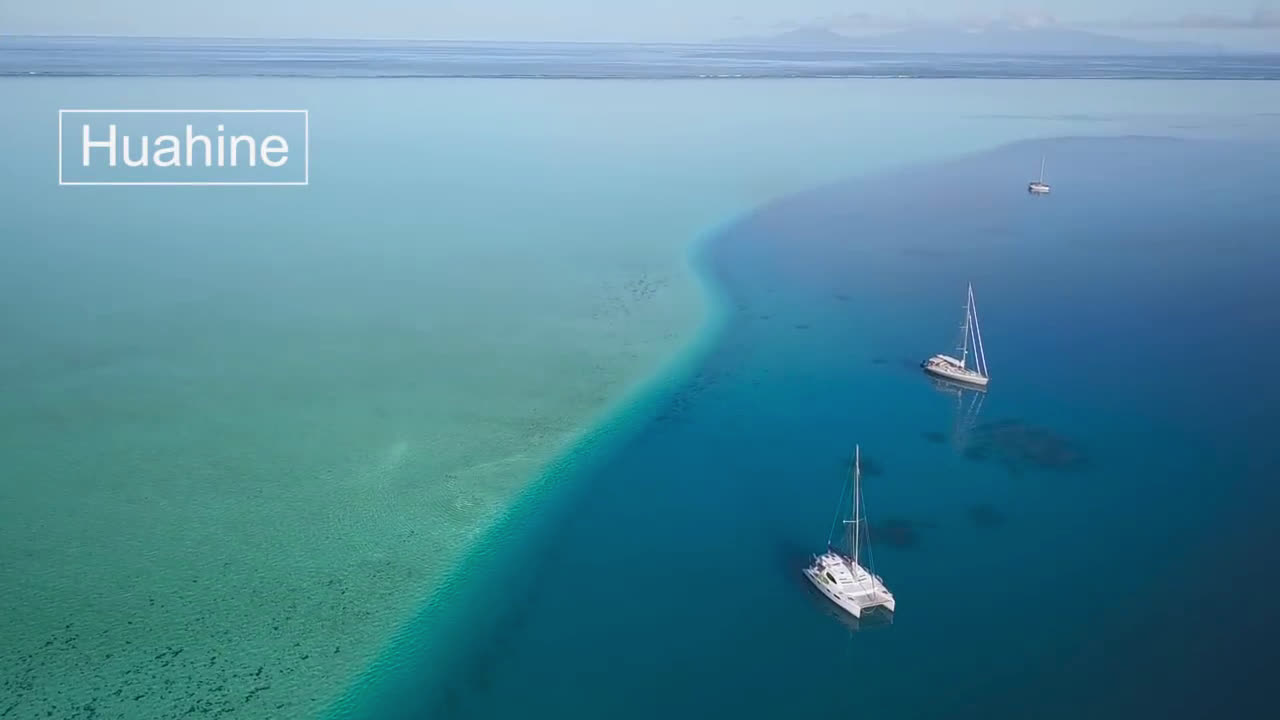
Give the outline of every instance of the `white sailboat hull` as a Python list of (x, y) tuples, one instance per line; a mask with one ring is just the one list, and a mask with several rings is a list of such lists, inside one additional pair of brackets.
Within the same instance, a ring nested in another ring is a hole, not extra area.
[(856, 618), (861, 618), (863, 613), (877, 607), (883, 607), (890, 612), (895, 611), (896, 601), (880, 579), (852, 560), (835, 553), (827, 553), (816, 558), (814, 564), (803, 571), (812, 584), (839, 608)]
[(971, 386), (976, 388), (985, 389), (990, 379), (976, 371), (962, 366), (953, 358), (943, 355), (936, 355), (922, 363), (922, 367), (926, 373), (947, 380)]

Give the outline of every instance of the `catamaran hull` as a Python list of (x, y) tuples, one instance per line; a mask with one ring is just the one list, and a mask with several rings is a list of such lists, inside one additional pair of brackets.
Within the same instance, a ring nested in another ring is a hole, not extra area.
[(802, 570), (810, 582), (838, 607), (853, 617), (860, 619), (864, 611), (883, 606), (890, 613), (895, 612), (896, 600), (879, 579), (861, 568), (855, 565), (857, 582), (853, 584), (857, 592), (841, 591), (841, 587), (849, 586), (829, 583), (824, 579), (823, 574), (831, 569), (819, 572), (819, 568), (823, 567), (821, 558), (816, 565)]
[(838, 607), (855, 618), (861, 618), (862, 609), (859, 605), (850, 601), (832, 590), (828, 584), (821, 581), (813, 570), (805, 568), (804, 573), (811, 583)]
[(963, 373), (954, 372), (946, 368), (927, 364), (922, 366), (926, 373), (948, 381), (965, 385), (972, 388), (985, 390), (989, 382), (989, 378)]

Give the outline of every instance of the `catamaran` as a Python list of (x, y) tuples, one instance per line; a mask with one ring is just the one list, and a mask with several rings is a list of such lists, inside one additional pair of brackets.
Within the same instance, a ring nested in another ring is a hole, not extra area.
[[(989, 376), (978, 321), (972, 285), (969, 284), (964, 321), (961, 328), (962, 338), (959, 358), (944, 354), (938, 354), (921, 363), (925, 372), (946, 380), (962, 383), (978, 388), (985, 389), (989, 380)], [(974, 367), (970, 368), (967, 364), (971, 351), (974, 357)]]
[(1035, 194), (1048, 194), (1051, 190), (1050, 185), (1044, 182), (1044, 175), (1045, 159), (1042, 154), (1042, 160), (1039, 180), (1028, 183), (1028, 192)]
[[(841, 553), (832, 543), (838, 523), (833, 524), (827, 552), (814, 558), (813, 564), (802, 571), (810, 581), (839, 608), (856, 618), (860, 618), (864, 611), (882, 606), (892, 613), (895, 608), (895, 599), (878, 575), (861, 565), (862, 536), (867, 536), (869, 557), (869, 532), (865, 525), (860, 476), (860, 449), (855, 445), (853, 480), (853, 506), (852, 519), (843, 522), (849, 529), (848, 536), (851, 554)], [(841, 507), (845, 499), (841, 493)]]

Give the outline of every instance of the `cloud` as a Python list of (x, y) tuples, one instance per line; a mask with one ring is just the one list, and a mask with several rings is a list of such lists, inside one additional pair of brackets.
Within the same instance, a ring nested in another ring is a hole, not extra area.
[(1037, 9), (1005, 10), (997, 14), (973, 14), (945, 17), (925, 17), (913, 11), (896, 14), (857, 12), (819, 17), (804, 21), (789, 21), (777, 23), (776, 27), (784, 29), (807, 28), (819, 28), (842, 32), (877, 31), (935, 27), (979, 28), (1000, 25), (1033, 28), (1057, 25), (1058, 21), (1054, 15), (1046, 11)]
[(884, 14), (861, 12), (855, 12), (821, 18), (815, 23), (833, 29), (847, 29), (852, 30), (897, 28), (911, 23), (912, 20), (904, 16), (895, 16)]
[(1078, 27), (1142, 30), (1149, 29), (1218, 30), (1243, 30), (1280, 29), (1280, 8), (1260, 7), (1250, 14), (1240, 16), (1212, 13), (1192, 13), (1165, 19), (1136, 17), (1122, 20), (1071, 22), (1060, 21), (1054, 14), (1042, 9), (1012, 9), (994, 14), (972, 14), (943, 18), (935, 17), (929, 18), (910, 11), (899, 14), (856, 12), (819, 17), (803, 21), (790, 20), (774, 23), (774, 29), (820, 28), (840, 32), (858, 32), (896, 30), (931, 27), (966, 28), (984, 28), (998, 25), (1017, 28)]
[(1280, 9), (1268, 8), (1258, 8), (1249, 15), (1237, 16), (1213, 13), (1189, 13), (1173, 19), (1160, 20), (1134, 18), (1126, 20), (1090, 24), (1096, 27), (1109, 27), (1138, 29), (1231, 30), (1280, 29)]
[(775, 29), (783, 29), (818, 28), (844, 31), (896, 29), (906, 26), (907, 22), (904, 18), (879, 14), (858, 12), (836, 15), (824, 16), (801, 21), (795, 20), (783, 20), (774, 24)]
[(1052, 14), (1043, 10), (1010, 10), (1001, 14), (996, 20), (1008, 24), (1029, 28), (1049, 27), (1059, 24), (1057, 18)]
[(1222, 15), (1206, 14), (1193, 14), (1184, 16), (1177, 21), (1177, 26), (1187, 28), (1216, 29), (1269, 29), (1280, 28), (1280, 10), (1272, 9), (1257, 9), (1250, 16), (1240, 18)]

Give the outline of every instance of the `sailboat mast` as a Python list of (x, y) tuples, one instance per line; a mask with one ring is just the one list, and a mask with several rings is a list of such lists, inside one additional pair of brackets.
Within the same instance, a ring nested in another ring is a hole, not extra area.
[(859, 564), (860, 538), (861, 533), (859, 521), (860, 505), (860, 446), (855, 445), (854, 483), (853, 496), (854, 501), (853, 508), (853, 521), (851, 525), (853, 536), (852, 546), (853, 558), (855, 564)]
[[(967, 357), (969, 345), (969, 336), (971, 332), (970, 313), (970, 306), (969, 301), (967, 298), (965, 309), (965, 316), (962, 328), (962, 355), (960, 365), (962, 368), (966, 367)], [(970, 298), (971, 296), (971, 284), (970, 286)]]
[(1039, 182), (1043, 184), (1044, 179), (1045, 157), (1042, 153), (1042, 161), (1040, 174), (1040, 178)]
[(989, 374), (985, 358), (985, 353), (981, 338), (980, 327), (977, 316), (976, 303), (974, 299), (971, 284), (969, 290), (969, 298), (968, 303), (972, 317), (972, 321), (975, 343), (975, 348), (979, 371), (983, 377), (989, 377)]

